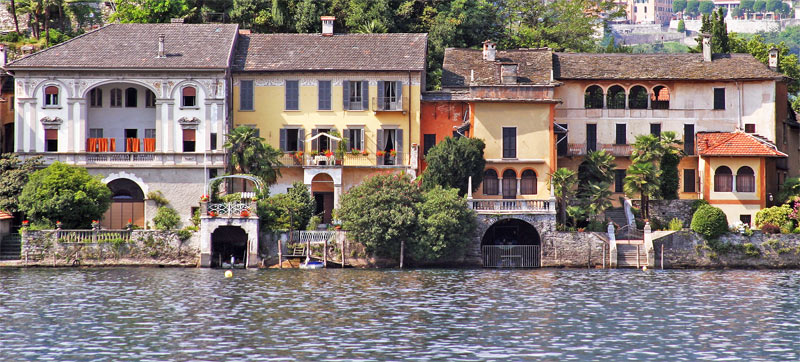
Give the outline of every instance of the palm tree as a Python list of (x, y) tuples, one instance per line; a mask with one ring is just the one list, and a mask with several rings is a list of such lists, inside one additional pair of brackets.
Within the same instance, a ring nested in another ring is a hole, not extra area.
[(590, 184), (608, 183), (610, 185), (614, 178), (614, 170), (616, 166), (614, 162), (615, 158), (612, 154), (604, 150), (600, 150), (588, 153), (584, 160), (580, 165), (578, 169), (578, 197), (584, 201), (588, 196)]
[(575, 193), (574, 187), (577, 181), (576, 172), (566, 168), (560, 168), (549, 175), (548, 184), (548, 188), (552, 188), (558, 204), (560, 218), (562, 225), (566, 224), (566, 207), (567, 201), (573, 198)]
[(632, 161), (653, 162), (659, 160), (662, 153), (660, 138), (650, 134), (636, 136), (631, 157)]
[(280, 175), (279, 165), (281, 165), (280, 161), (281, 151), (265, 144), (263, 138), (257, 136), (255, 128), (244, 126), (239, 126), (230, 133), (226, 135), (226, 140), (224, 147), (231, 152), (231, 165), (236, 173), (245, 174), (252, 174), (262, 178), (267, 185), (275, 183)]
[(386, 33), (388, 30), (386, 26), (382, 23), (374, 19), (372, 21), (366, 22), (358, 27), (358, 29), (354, 32), (358, 33), (362, 33), (366, 34), (373, 33)]
[(631, 197), (637, 194), (641, 196), (642, 212), (642, 219), (649, 219), (648, 206), (649, 198), (654, 196), (658, 193), (660, 172), (652, 162), (647, 162), (639, 161), (633, 163), (627, 170), (626, 176), (624, 180), (624, 190), (626, 194)]
[(596, 221), (598, 215), (602, 214), (604, 211), (612, 206), (610, 199), (612, 192), (610, 188), (610, 183), (593, 183), (595, 182), (589, 184), (586, 190), (585, 209), (589, 217), (592, 221)]
[(660, 194), (663, 199), (677, 199), (679, 183), (678, 166), (680, 160), (684, 155), (684, 151), (679, 147), (684, 143), (677, 136), (675, 132), (670, 131), (666, 131), (662, 133), (659, 141), (661, 154), (659, 166), (661, 172), (660, 187)]

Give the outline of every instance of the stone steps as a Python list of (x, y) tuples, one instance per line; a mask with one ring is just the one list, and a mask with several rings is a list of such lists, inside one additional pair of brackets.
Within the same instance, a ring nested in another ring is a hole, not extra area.
[[(643, 245), (639, 245), (639, 250), (637, 255), (637, 244), (617, 244), (617, 267), (639, 267), (647, 265), (647, 257)], [(637, 257), (638, 255), (638, 265), (637, 262)]]
[(613, 208), (605, 211), (605, 216), (606, 220), (610, 220), (620, 227), (627, 225), (627, 218), (623, 208)]
[(21, 253), (21, 238), (17, 235), (5, 235), (0, 242), (0, 260), (19, 260)]

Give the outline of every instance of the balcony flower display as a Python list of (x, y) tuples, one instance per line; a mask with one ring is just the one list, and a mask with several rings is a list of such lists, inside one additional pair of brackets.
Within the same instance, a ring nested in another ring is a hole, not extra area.
[(361, 153), (362, 156), (368, 156), (369, 154), (370, 153), (366, 150), (362, 150)]
[(99, 227), (100, 224), (98, 220), (92, 220), (91, 225), (94, 229), (95, 228)]
[(385, 156), (386, 152), (381, 150), (380, 150), (376, 152), (376, 155), (379, 157), (381, 157)]
[(324, 154), (327, 157), (331, 157), (333, 156), (333, 152), (329, 150), (326, 150), (325, 149)]
[(250, 217), (250, 211), (248, 210), (242, 210), (240, 214), (241, 217)]
[(390, 156), (395, 157), (397, 155), (397, 151), (394, 149), (392, 149), (389, 151), (390, 155)]
[(209, 196), (204, 194), (204, 195), (201, 196), (200, 201), (203, 202), (208, 202), (209, 200)]
[(56, 227), (57, 229), (61, 229), (62, 227), (62, 222), (58, 221), (56, 223)]
[(356, 156), (360, 154), (361, 154), (362, 151), (354, 148), (350, 151), (351, 155), (352, 155)]
[(208, 214), (211, 217), (216, 217), (217, 215), (217, 213), (213, 211), (209, 211)]
[(314, 157), (315, 156), (319, 155), (319, 151), (315, 150), (313, 150), (310, 152), (310, 156)]
[(29, 226), (30, 223), (29, 220), (23, 220), (22, 223), (23, 226)]

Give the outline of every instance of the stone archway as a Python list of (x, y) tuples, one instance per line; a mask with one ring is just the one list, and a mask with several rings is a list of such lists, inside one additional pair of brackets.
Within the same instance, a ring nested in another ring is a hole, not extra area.
[(136, 226), (145, 227), (145, 196), (144, 192), (138, 184), (132, 180), (125, 178), (118, 178), (106, 183), (112, 193), (112, 201), (111, 205), (104, 215), (100, 225), (106, 229), (122, 229), (126, 228), (129, 222)]
[(217, 228), (211, 235), (211, 267), (244, 267), (247, 259), (248, 239), (247, 231), (238, 226), (225, 225)]
[(321, 173), (313, 176), (311, 183), (311, 194), (315, 201), (316, 207), (314, 214), (320, 216), (323, 224), (329, 224), (332, 220), (332, 212), (334, 208), (334, 198), (335, 193), (334, 180), (331, 176), (325, 173)]
[(542, 251), (548, 246), (548, 235), (554, 231), (555, 219), (555, 213), (545, 214), (508, 214), (498, 215), (478, 214), (478, 223), (473, 244), (468, 248), (466, 258), (483, 267), (519, 267), (528, 268), (541, 266)]
[(488, 245), (541, 245), (541, 239), (539, 233), (534, 226), (527, 222), (516, 218), (510, 218), (497, 221), (488, 228), (483, 235), (481, 243), (483, 246)]

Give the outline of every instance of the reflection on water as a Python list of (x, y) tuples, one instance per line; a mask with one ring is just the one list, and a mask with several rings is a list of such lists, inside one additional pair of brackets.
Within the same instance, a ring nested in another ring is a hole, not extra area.
[(490, 270), (330, 270), (312, 271), (284, 270), (236, 271), (233, 279), (224, 279), (222, 270), (194, 269), (32, 269), (0, 270), (0, 361), (35, 360), (149, 361), (339, 360), (624, 360), (800, 360), (800, 322), (798, 318), (800, 271), (661, 271), (555, 270), (506, 271)]

